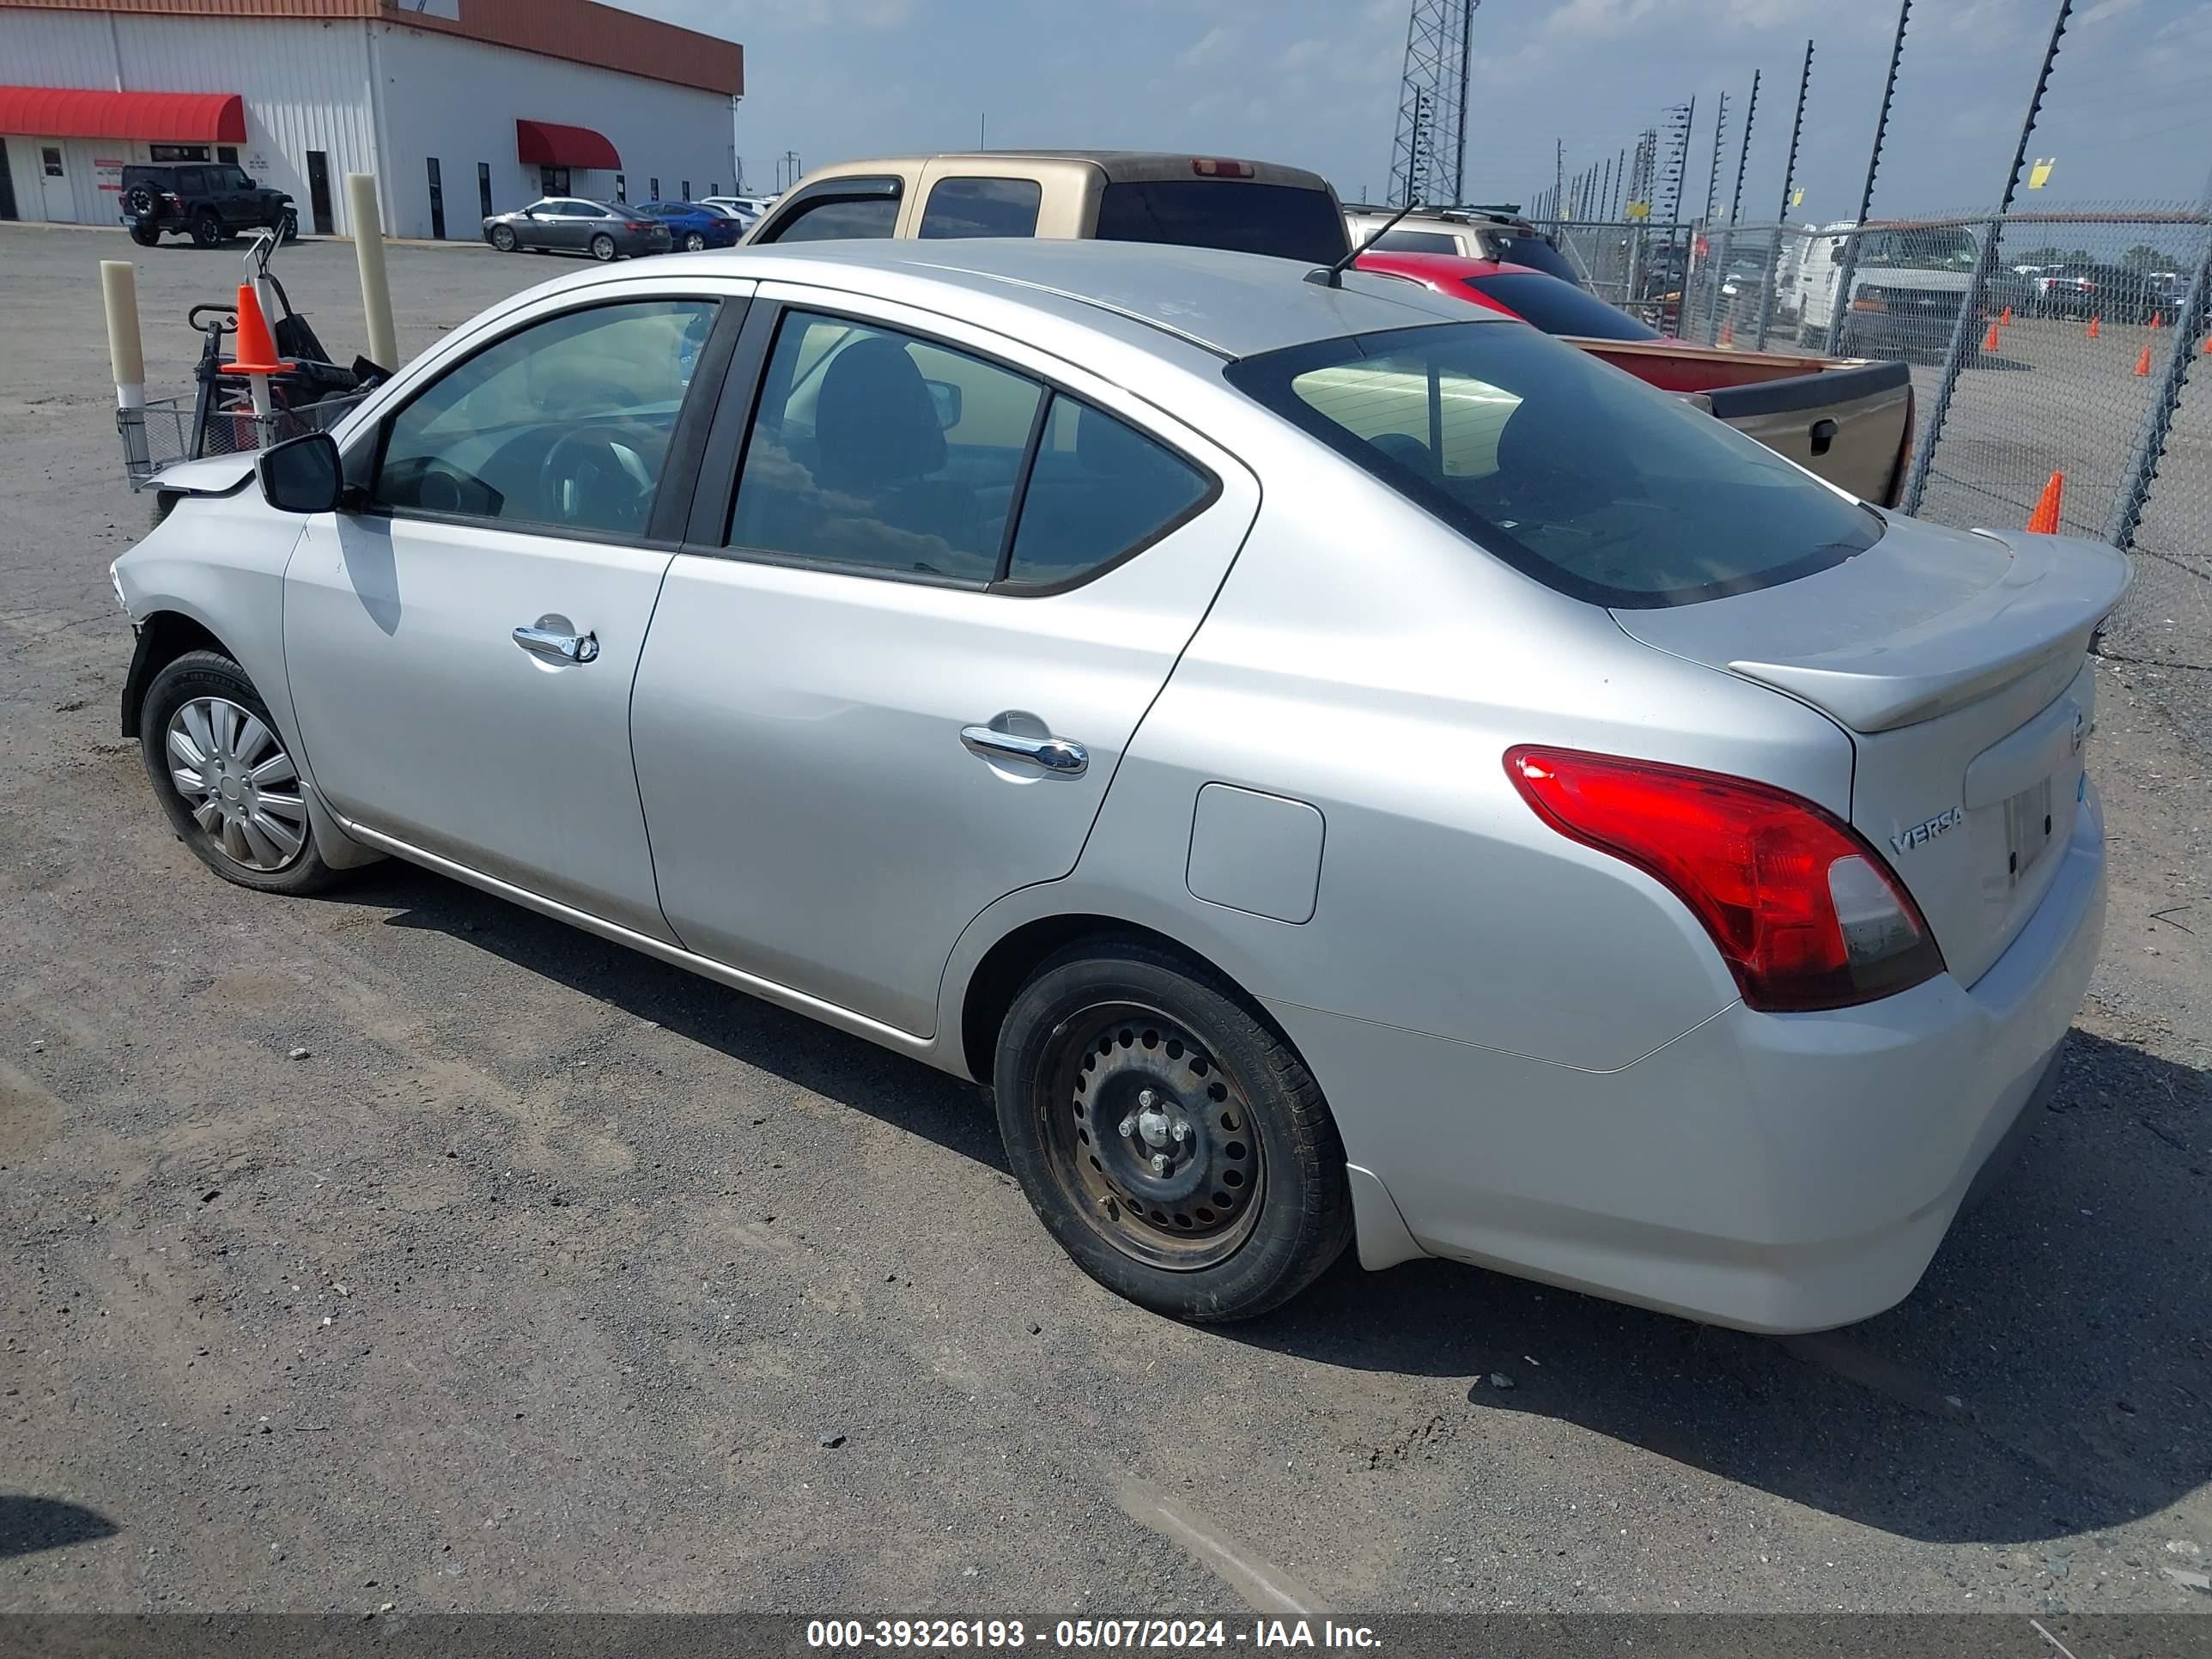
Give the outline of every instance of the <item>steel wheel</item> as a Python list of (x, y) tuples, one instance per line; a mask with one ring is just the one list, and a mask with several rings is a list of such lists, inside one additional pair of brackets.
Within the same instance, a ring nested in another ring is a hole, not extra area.
[(1036, 1096), (1055, 1173), (1078, 1213), (1120, 1252), (1150, 1265), (1181, 1272), (1210, 1268), (1233, 1255), (1249, 1237), (1264, 1199), (1265, 1170), (1246, 1095), (1237, 1079), (1178, 1023), (1153, 1008), (1119, 1001), (1085, 1008), (1059, 1024), (1046, 1048)]
[(273, 730), (257, 714), (225, 697), (199, 696), (178, 706), (164, 734), (171, 778), (192, 818), (214, 849), (234, 864), (259, 873), (276, 874), (296, 863), (307, 844), (308, 820), (296, 769)]

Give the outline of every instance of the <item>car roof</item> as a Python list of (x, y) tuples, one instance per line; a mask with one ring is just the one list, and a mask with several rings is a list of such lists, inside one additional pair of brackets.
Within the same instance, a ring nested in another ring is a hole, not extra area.
[(1534, 275), (1555, 282), (1562, 280), (1530, 266), (1512, 262), (1475, 258), (1453, 254), (1377, 248), (1361, 254), (1356, 263), (1360, 269), (1390, 271), (1443, 280), (1497, 276)]
[[(793, 188), (834, 178), (860, 176), (883, 166), (906, 166), (933, 162), (972, 163), (981, 170), (1008, 162), (1066, 161), (1089, 164), (1104, 172), (1109, 182), (1154, 181), (1194, 178), (1194, 163), (1200, 161), (1231, 161), (1249, 170), (1247, 181), (1321, 190), (1329, 188), (1321, 174), (1285, 164), (1249, 158), (1125, 149), (1029, 149), (916, 153), (859, 158), (810, 172)], [(1235, 183), (1235, 175), (1215, 175)]]
[[(1151, 349), (1158, 349), (1162, 335), (1182, 339), (1218, 357), (1233, 359), (1322, 339), (1431, 324), (1463, 324), (1480, 315), (1463, 303), (1401, 282), (1348, 270), (1335, 288), (1305, 279), (1312, 266), (1300, 261), (1200, 247), (1091, 240), (1024, 238), (930, 240), (870, 239), (716, 250), (686, 256), (686, 270), (757, 279), (852, 288), (881, 298), (992, 323), (985, 313), (1012, 304), (1091, 331), (1132, 339), (1131, 325), (1152, 331)], [(585, 285), (594, 273), (581, 272), (558, 285)]]

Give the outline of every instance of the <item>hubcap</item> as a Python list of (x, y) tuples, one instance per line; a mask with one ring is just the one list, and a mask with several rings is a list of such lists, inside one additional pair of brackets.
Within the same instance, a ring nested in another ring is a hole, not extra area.
[(222, 856), (247, 869), (265, 874), (282, 872), (302, 855), (309, 826), (297, 771), (274, 732), (253, 713), (227, 699), (208, 696), (185, 702), (171, 718), (165, 737), (173, 782), (198, 826)]
[(1263, 1164), (1244, 1091), (1187, 1029), (1155, 1010), (1130, 1003), (1088, 1008), (1060, 1024), (1047, 1050), (1037, 1096), (1056, 1172), (1080, 1215), (1118, 1250), (1151, 1264), (1185, 1272), (1211, 1267), (1235, 1254), (1253, 1231), (1265, 1187)]

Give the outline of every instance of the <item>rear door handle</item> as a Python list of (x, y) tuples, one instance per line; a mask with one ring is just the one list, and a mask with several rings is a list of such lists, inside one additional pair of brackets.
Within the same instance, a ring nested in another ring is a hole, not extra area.
[(599, 647), (594, 632), (574, 634), (537, 624), (515, 627), (512, 635), (515, 643), (528, 653), (546, 660), (562, 663), (587, 664), (597, 659)]
[(1081, 776), (1087, 770), (1088, 753), (1082, 744), (1056, 737), (1034, 738), (1002, 731), (988, 725), (972, 725), (962, 728), (961, 739), (970, 750), (989, 758), (1008, 758), (1030, 763), (1061, 777)]

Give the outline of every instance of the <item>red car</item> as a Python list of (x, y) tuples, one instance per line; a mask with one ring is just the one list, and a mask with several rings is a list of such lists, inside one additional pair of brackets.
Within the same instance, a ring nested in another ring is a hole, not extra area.
[(1626, 313), (1557, 276), (1523, 265), (1443, 254), (1371, 251), (1357, 258), (1356, 269), (1413, 282), (1429, 289), (1527, 321), (1546, 333), (1582, 338), (1655, 342), (1664, 337)]

